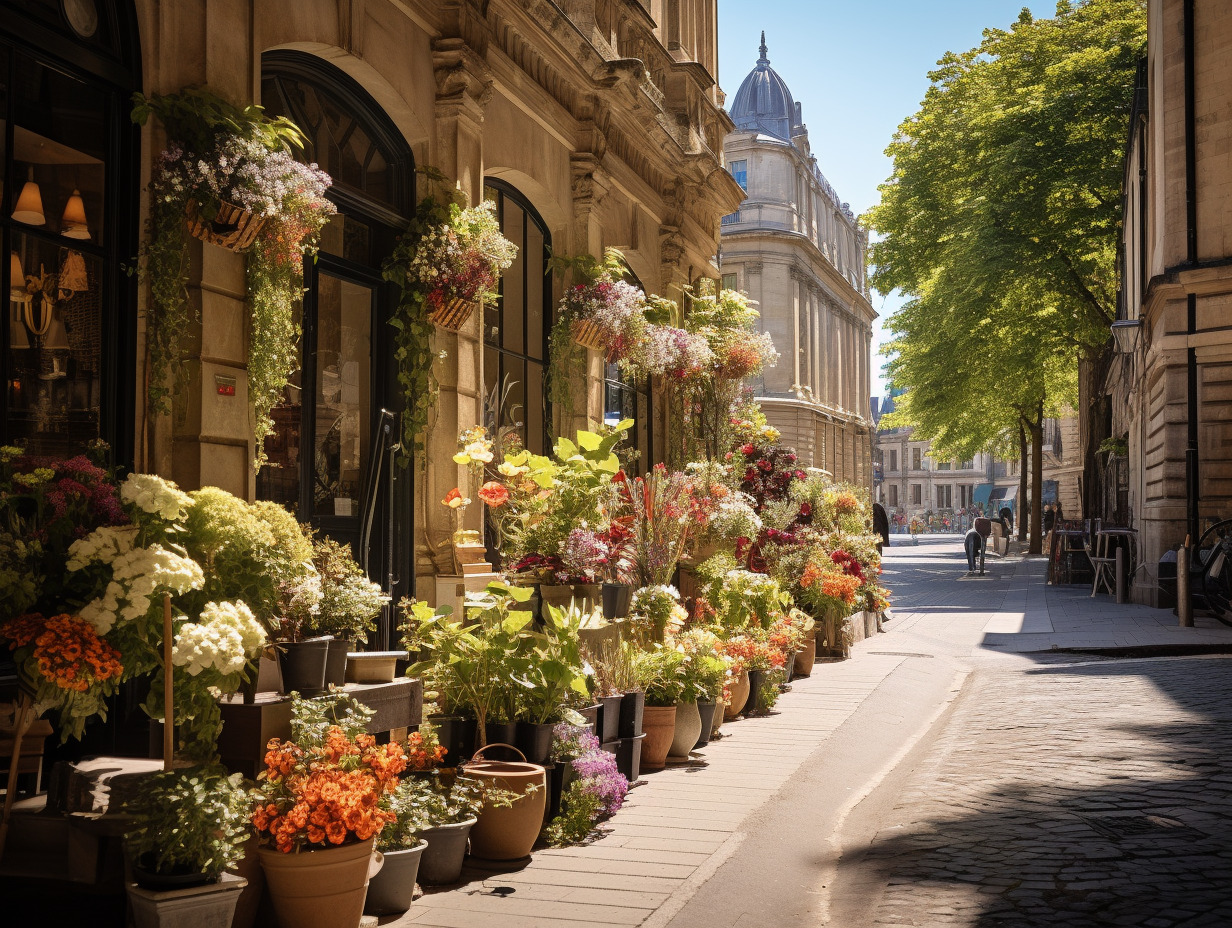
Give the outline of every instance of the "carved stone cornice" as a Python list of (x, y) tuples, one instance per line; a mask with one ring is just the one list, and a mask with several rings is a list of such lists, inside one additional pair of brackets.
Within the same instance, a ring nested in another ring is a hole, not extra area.
[(437, 115), (465, 116), (477, 123), (482, 123), (484, 109), (493, 96), (493, 79), (489, 68), (481, 56), (462, 39), (454, 37), (433, 40), (432, 56), (436, 90)]
[(576, 152), (570, 155), (571, 179), (571, 190), (575, 216), (579, 222), (585, 223), (594, 209), (602, 203), (611, 187), (611, 182), (606, 173), (600, 168), (602, 156), (591, 152)]
[(686, 249), (684, 239), (678, 227), (665, 225), (660, 227), (660, 258), (662, 279), (665, 286), (678, 279), (688, 277), (681, 271), (681, 262), (686, 254)]

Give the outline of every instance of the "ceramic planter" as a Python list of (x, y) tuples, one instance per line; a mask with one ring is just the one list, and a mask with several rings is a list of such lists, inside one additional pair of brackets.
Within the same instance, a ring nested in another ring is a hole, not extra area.
[(624, 693), (620, 704), (619, 727), (618, 734), (620, 738), (633, 738), (643, 733), (644, 692), (638, 691)]
[(718, 707), (716, 702), (698, 702), (697, 706), (701, 722), (701, 732), (693, 748), (699, 748), (708, 744), (714, 727), (714, 717)]
[(237, 903), (246, 884), (246, 880), (225, 872), (217, 882), (175, 889), (157, 890), (130, 884), (127, 889), (134, 928), (231, 928)]
[(406, 657), (406, 651), (379, 651), (375, 652), (349, 652), (347, 656), (346, 671), (346, 678), (348, 682), (367, 684), (389, 683), (393, 681), (398, 660)]
[(744, 707), (744, 715), (749, 716), (758, 713), (758, 696), (761, 690), (768, 683), (768, 672), (760, 670), (748, 670), (749, 694)]
[(236, 867), (236, 875), (247, 881), (247, 885), (240, 894), (230, 928), (252, 928), (256, 921), (258, 909), (265, 886), (264, 876), (257, 850), (258, 840), (254, 834), (245, 844), (245, 854)]
[(796, 655), (794, 670), (796, 677), (810, 677), (816, 655), (816, 639), (808, 636), (801, 649)]
[(647, 770), (662, 769), (666, 764), (666, 760), (675, 735), (675, 726), (676, 706), (659, 707), (645, 706), (643, 716), (643, 726), (646, 736), (642, 748), (641, 764)]
[(330, 638), (317, 638), (298, 642), (277, 642), (276, 646), (282, 679), (282, 693), (297, 692), (304, 696), (319, 695), (325, 691), (325, 677)]
[(297, 928), (356, 928), (362, 915), (368, 880), (381, 868), (380, 855), (373, 850), (373, 838), (359, 843), (296, 853), (283, 853), (273, 848), (261, 847), (258, 851), (266, 877), (268, 892), (280, 925), (293, 925)]
[(481, 781), (486, 786), (510, 791), (521, 795), (510, 807), (502, 808), (485, 804), (471, 833), (471, 855), (491, 860), (514, 860), (528, 856), (541, 830), (546, 806), (546, 772), (544, 767), (536, 764), (487, 760), (480, 750), (465, 768), (465, 774)]
[(419, 834), (428, 844), (422, 855), (419, 864), (418, 879), (420, 883), (436, 885), (454, 883), (460, 878), (470, 833), (477, 820), (473, 815), (462, 822), (438, 825), (423, 831)]
[(620, 736), (620, 710), (623, 697), (621, 695), (601, 697), (599, 701), (600, 709), (598, 720), (599, 724), (597, 734), (601, 742), (608, 742), (617, 740)]
[(602, 598), (604, 618), (611, 621), (628, 617), (631, 602), (632, 592), (632, 584), (604, 582), (602, 586)]
[(542, 765), (548, 763), (551, 753), (553, 725), (548, 723), (517, 722), (514, 744), (525, 756), (528, 762)]
[(421, 839), (416, 846), (408, 849), (388, 850), (383, 852), (384, 861), (380, 871), (370, 880), (364, 908), (364, 913), (376, 915), (399, 914), (408, 910), (412, 903), (421, 857), (428, 843)]
[(680, 761), (687, 761), (690, 753), (700, 736), (702, 729), (702, 722), (697, 703), (691, 702), (678, 704), (676, 708), (673, 740), (669, 749), (668, 755), (670, 759)]
[(348, 655), (350, 642), (343, 638), (333, 638), (329, 642), (324, 683), (326, 687), (333, 685), (340, 686), (344, 685), (347, 679), (346, 675)]
[(730, 721), (738, 717), (744, 709), (750, 693), (750, 685), (748, 672), (744, 670), (729, 686), (729, 699), (724, 711), (724, 719)]

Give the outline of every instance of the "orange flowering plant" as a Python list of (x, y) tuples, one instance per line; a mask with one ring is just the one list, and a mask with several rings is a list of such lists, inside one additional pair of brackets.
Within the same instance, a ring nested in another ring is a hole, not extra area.
[(30, 613), (10, 620), (0, 627), (0, 638), (8, 642), (23, 682), (34, 691), (35, 708), (38, 715), (52, 708), (60, 712), (62, 737), (81, 737), (87, 719), (96, 714), (105, 715), (107, 697), (113, 694), (124, 672), (120, 652), (100, 636), (91, 624), (77, 616), (62, 614), (46, 618), (38, 613)]
[(407, 762), (403, 747), (396, 743), (378, 745), (366, 727), (375, 712), (351, 697), (340, 694), (332, 699), (293, 699), (291, 740), (270, 739), (264, 760), (252, 822), (262, 843), (285, 853), (318, 849), (372, 839), (395, 817), (382, 803), (382, 796), (396, 789)]

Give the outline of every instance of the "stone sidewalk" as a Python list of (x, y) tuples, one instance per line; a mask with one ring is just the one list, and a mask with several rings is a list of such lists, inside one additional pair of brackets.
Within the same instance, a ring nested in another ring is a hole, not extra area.
[(427, 892), (402, 917), (382, 919), (380, 925), (525, 928), (583, 925), (593, 928), (640, 925), (654, 915), (659, 923), (678, 910), (741, 841), (745, 830), (756, 827), (756, 810), (781, 788), (819, 744), (825, 741), (902, 662), (904, 657), (862, 654), (859, 660), (816, 664), (811, 677), (795, 679), (770, 716), (724, 723), (722, 739), (695, 753), (696, 764), (642, 774), (642, 783), (631, 790), (622, 810), (604, 827), (600, 837), (581, 847), (539, 850), (517, 870), (467, 866), (462, 884)]

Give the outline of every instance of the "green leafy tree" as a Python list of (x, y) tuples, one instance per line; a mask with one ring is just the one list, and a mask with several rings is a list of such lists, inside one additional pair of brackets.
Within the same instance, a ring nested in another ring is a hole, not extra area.
[(880, 292), (902, 291), (910, 301), (889, 323), (895, 337), (887, 347), (892, 379), (909, 392), (891, 424), (910, 424), (945, 452), (966, 455), (981, 448), (1012, 445), (1015, 436), (1030, 434), (1033, 448), (1032, 545), (1039, 545), (1042, 419), (1075, 398), (1079, 361), (1092, 361), (1104, 350), (1115, 309), (1117, 236), (1123, 147), (1137, 62), (1145, 47), (1145, 13), (1141, 0), (1062, 0), (1053, 19), (1033, 19), (1026, 9), (1009, 30), (988, 29), (979, 48), (942, 57), (920, 110), (902, 124), (887, 152), (894, 160), (893, 176), (881, 187), (882, 199), (866, 218), (882, 238), (872, 246), (873, 282)]

